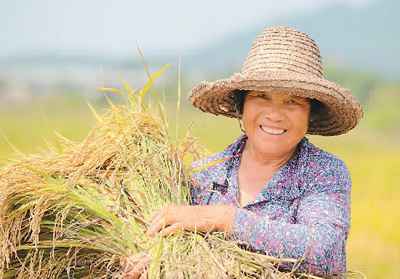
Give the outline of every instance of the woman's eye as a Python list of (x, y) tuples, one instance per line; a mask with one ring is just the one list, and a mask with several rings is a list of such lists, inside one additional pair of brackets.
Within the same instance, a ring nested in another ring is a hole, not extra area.
[(291, 99), (287, 101), (288, 104), (295, 105), (299, 104), (300, 103), (295, 100)]

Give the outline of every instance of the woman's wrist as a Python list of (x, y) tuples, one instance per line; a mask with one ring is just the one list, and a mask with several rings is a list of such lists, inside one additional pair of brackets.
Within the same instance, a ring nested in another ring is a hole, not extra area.
[(232, 231), (235, 214), (236, 209), (234, 206), (230, 205), (216, 205), (218, 214), (213, 213), (217, 216), (218, 219), (217, 224), (217, 230), (223, 232), (230, 234)]

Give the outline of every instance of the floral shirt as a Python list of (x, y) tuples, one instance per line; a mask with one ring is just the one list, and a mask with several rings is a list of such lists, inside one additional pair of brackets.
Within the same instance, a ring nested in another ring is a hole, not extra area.
[[(243, 135), (223, 151), (194, 163), (195, 172), (192, 176), (191, 195), (193, 205), (220, 204), (234, 205), (236, 209), (231, 237), (251, 250), (277, 257), (303, 258), (299, 271), (320, 275), (340, 274), (346, 271), (346, 256), (345, 249), (350, 223), (350, 199), (351, 181), (348, 170), (344, 163), (335, 156), (316, 147), (305, 137), (300, 141), (293, 157), (274, 174), (254, 200), (242, 207), (239, 203), (238, 169), (240, 164), (240, 159), (247, 137)], [(291, 268), (288, 263), (285, 268)]]

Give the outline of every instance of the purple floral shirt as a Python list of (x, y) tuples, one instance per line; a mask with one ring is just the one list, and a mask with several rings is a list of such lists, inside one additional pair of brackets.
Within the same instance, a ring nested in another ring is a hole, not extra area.
[[(193, 163), (196, 172), (192, 175), (191, 195), (193, 205), (218, 204), (225, 204), (234, 205), (236, 209), (231, 237), (250, 250), (278, 257), (300, 258), (304, 259), (298, 270), (318, 275), (326, 275), (339, 274), (346, 271), (346, 256), (345, 249), (350, 223), (350, 199), (351, 181), (348, 170), (343, 162), (333, 155), (322, 150), (315, 146), (305, 137), (299, 142), (297, 150), (293, 157), (275, 173), (254, 200), (242, 207), (239, 204), (238, 170), (241, 154), (247, 139), (243, 134), (223, 151)], [(292, 268), (289, 264), (283, 267)]]

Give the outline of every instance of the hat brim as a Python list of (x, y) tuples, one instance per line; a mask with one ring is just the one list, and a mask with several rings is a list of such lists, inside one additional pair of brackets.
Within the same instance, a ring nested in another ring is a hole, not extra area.
[(324, 105), (324, 109), (317, 115), (313, 116), (313, 121), (310, 121), (307, 134), (330, 136), (343, 134), (352, 129), (357, 125), (363, 114), (362, 108), (358, 101), (354, 98), (350, 91), (326, 79), (312, 77), (302, 74), (279, 71), (264, 72), (246, 76), (240, 73), (233, 74), (230, 78), (222, 79), (212, 82), (203, 81), (192, 89), (189, 98), (192, 104), (204, 112), (236, 118), (238, 117), (235, 108), (232, 93), (236, 90), (253, 90), (267, 92), (286, 92), (298, 96), (318, 100)]

